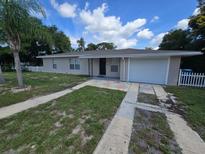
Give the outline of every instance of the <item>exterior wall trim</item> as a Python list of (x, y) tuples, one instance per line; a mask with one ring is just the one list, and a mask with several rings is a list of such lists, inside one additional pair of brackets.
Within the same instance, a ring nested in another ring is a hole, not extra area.
[(128, 67), (127, 80), (128, 82), (130, 79), (130, 58), (128, 58)]
[(170, 65), (170, 57), (168, 57), (167, 70), (166, 74), (166, 78), (165, 83), (168, 84), (169, 71)]

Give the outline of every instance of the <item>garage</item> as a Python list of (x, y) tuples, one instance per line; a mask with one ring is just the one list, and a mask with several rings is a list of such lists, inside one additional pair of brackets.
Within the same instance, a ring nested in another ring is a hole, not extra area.
[(168, 58), (146, 58), (142, 59), (134, 58), (130, 58), (128, 66), (128, 80), (132, 82), (141, 82), (159, 84), (166, 84), (167, 75), (168, 63)]

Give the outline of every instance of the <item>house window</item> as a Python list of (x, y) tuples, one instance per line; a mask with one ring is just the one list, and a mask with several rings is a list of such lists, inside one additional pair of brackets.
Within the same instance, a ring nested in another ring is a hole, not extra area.
[(70, 69), (73, 70), (80, 70), (80, 60), (78, 59), (72, 58), (74, 59), (70, 59)]
[(118, 65), (111, 65), (111, 72), (118, 72)]

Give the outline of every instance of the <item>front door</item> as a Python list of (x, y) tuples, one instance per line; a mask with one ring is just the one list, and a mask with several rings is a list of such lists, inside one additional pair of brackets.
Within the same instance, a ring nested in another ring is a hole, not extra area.
[(100, 58), (99, 63), (100, 76), (101, 75), (106, 75), (106, 58)]

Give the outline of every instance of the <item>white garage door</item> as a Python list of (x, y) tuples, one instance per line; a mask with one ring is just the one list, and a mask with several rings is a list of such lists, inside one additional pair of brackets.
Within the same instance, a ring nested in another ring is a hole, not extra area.
[(166, 82), (167, 67), (168, 63), (168, 58), (161, 58), (157, 59), (153, 58), (154, 59), (141, 59), (131, 58), (130, 61), (129, 69), (129, 73), (128, 80), (134, 82), (141, 82), (150, 83), (161, 84), (165, 84)]

